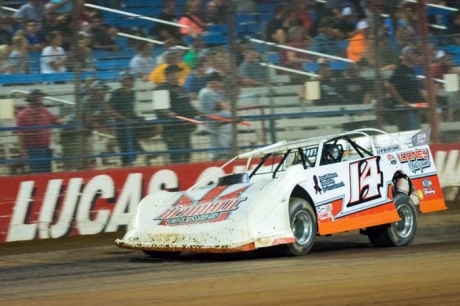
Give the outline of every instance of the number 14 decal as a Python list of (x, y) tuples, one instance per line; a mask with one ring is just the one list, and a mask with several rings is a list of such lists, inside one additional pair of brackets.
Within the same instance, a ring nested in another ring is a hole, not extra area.
[(351, 188), (350, 197), (350, 202), (346, 205), (349, 207), (373, 200), (377, 198), (381, 197), (380, 187), (382, 187), (383, 174), (382, 173), (379, 166), (380, 156), (370, 158), (349, 164), (350, 170), (350, 184)]

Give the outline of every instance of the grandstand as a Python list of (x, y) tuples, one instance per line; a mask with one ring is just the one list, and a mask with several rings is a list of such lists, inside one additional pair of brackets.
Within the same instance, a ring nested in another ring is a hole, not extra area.
[[(276, 4), (260, 2), (254, 12), (237, 13), (234, 20), (237, 39), (248, 39), (251, 47), (261, 55), (261, 63), (270, 67), (270, 77), (265, 84), (241, 89), (238, 100), (238, 116), (253, 123), (251, 127), (238, 125), (238, 145), (242, 151), (283, 139), (290, 140), (337, 133), (347, 129), (379, 125), (387, 131), (398, 131), (398, 126), (392, 122), (380, 122), (376, 106), (376, 97), (369, 103), (358, 102), (317, 105), (299, 96), (304, 82), (318, 79), (324, 61), (337, 79), (341, 79), (344, 73), (355, 63), (346, 57), (349, 39), (339, 39), (335, 41), (341, 55), (320, 54), (307, 50), (294, 50), (312, 57), (310, 61), (302, 63), (301, 70), (287, 73), (283, 69), (282, 50), (291, 50), (286, 45), (270, 42), (266, 34), (267, 24), (274, 19)], [(107, 25), (117, 29), (117, 36), (112, 38), (119, 51), (91, 50), (94, 67), (80, 75), (82, 81), (92, 78), (106, 81), (112, 90), (119, 87), (118, 79), (119, 73), (130, 69), (130, 61), (137, 54), (136, 41), (147, 40), (154, 45), (149, 57), (156, 59), (167, 51), (162, 40), (151, 36), (151, 29), (164, 21), (157, 18), (164, 10), (164, 1), (125, 0), (121, 8), (101, 7), (97, 1), (87, 1), (86, 9), (100, 13)], [(73, 72), (42, 74), (40, 70), (41, 52), (29, 52), (30, 69), (28, 74), (0, 74), (1, 102), (6, 104), (12, 98), (16, 109), (26, 107), (25, 99), (9, 94), (15, 91), (28, 91), (31, 87), (41, 89), (49, 96), (58, 100), (45, 100), (46, 107), (54, 114), (64, 120), (74, 110), (75, 96), (75, 79), (79, 74)], [(457, 9), (430, 5), (427, 10), (432, 30), (431, 41), (436, 44), (436, 49), (445, 51), (452, 55), (453, 66), (460, 66), (460, 47), (444, 37), (443, 31), (447, 31)], [(93, 157), (97, 168), (121, 167), (120, 151), (113, 133), (93, 130), (93, 143), (97, 143)], [(6, 116), (1, 125), (0, 140), (3, 174), (10, 173), (13, 165), (20, 160), (20, 152), (13, 119)], [(161, 135), (142, 141), (143, 151), (131, 164), (132, 166), (169, 164), (168, 151)], [(136, 97), (135, 106), (136, 114), (154, 124), (158, 123), (152, 103), (152, 92), (156, 84), (137, 80), (135, 86)], [(212, 24), (205, 27), (202, 37), (208, 49), (229, 51), (229, 24)], [(205, 161), (209, 159), (210, 145), (208, 133), (204, 125), (199, 125), (192, 137), (191, 162)], [(53, 171), (62, 171), (64, 162), (60, 140), (60, 128), (54, 128), (52, 146), (54, 152)], [(446, 142), (455, 138), (460, 128), (457, 117), (439, 123)], [(392, 16), (382, 14), (382, 20), (391, 38), (396, 39), (397, 28)], [(17, 10), (25, 1), (3, 1), (5, 12)], [(370, 81), (374, 80), (373, 66), (361, 69), (361, 78)], [(177, 0), (176, 16), (181, 16), (185, 13), (186, 0)], [(184, 36), (182, 49), (192, 49), (193, 38)], [(391, 76), (391, 72), (383, 72), (384, 79)], [(418, 75), (424, 75), (423, 70), (418, 66)], [(194, 100), (193, 105), (199, 108), (199, 102)], [(295, 80), (300, 75), (302, 82)], [(210, 1), (203, 1), (204, 7)], [(16, 30), (22, 25), (16, 24)]]

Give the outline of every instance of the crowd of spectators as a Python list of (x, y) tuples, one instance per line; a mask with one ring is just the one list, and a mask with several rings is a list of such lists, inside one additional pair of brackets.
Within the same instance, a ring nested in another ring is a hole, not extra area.
[[(269, 42), (290, 47), (290, 49), (273, 49), (279, 56), (281, 66), (301, 71), (310, 63), (318, 64), (317, 76), (320, 86), (320, 99), (307, 103), (317, 105), (371, 103), (375, 95), (372, 83), (362, 76), (362, 72), (375, 66), (378, 53), (381, 71), (393, 71), (393, 76), (384, 84), (386, 97), (391, 105), (407, 106), (426, 101), (426, 93), (414, 70), (420, 63), (420, 31), (414, 4), (398, 0), (386, 1), (382, 7), (373, 6), (371, 1), (345, 0), (331, 0), (326, 2), (302, 0), (278, 1), (271, 20), (262, 27), (261, 38)], [(154, 17), (165, 21), (178, 23), (182, 28), (158, 22), (144, 34), (162, 42), (164, 52), (156, 57), (152, 56), (153, 43), (141, 40), (136, 42), (137, 54), (130, 60), (129, 69), (120, 75), (120, 87), (107, 97), (109, 88), (101, 81), (91, 82), (85, 99), (87, 123), (97, 127), (106, 120), (117, 122), (116, 138), (121, 151), (140, 150), (141, 135), (162, 135), (168, 149), (176, 151), (171, 156), (171, 162), (188, 162), (191, 154), (185, 150), (192, 148), (190, 136), (196, 125), (183, 123), (165, 128), (146, 127), (143, 121), (135, 115), (134, 106), (135, 102), (134, 81), (151, 82), (155, 89), (169, 91), (170, 109), (157, 114), (160, 119), (173, 119), (177, 116), (192, 117), (202, 114), (230, 117), (231, 83), (230, 71), (232, 59), (225, 47), (207, 47), (202, 36), (207, 35), (207, 26), (227, 23), (228, 0), (187, 0), (182, 16), (176, 15), (177, 5), (176, 0), (165, 0), (162, 12)], [(79, 0), (80, 14), (77, 20), (72, 19), (71, 0), (30, 0), (12, 15), (0, 15), (0, 74), (21, 74), (30, 72), (29, 52), (40, 52), (40, 73), (59, 73), (75, 70), (77, 66), (86, 71), (94, 71), (96, 66), (91, 51), (98, 50), (116, 52), (121, 50), (115, 39), (119, 29), (107, 24), (101, 13), (86, 9), (85, 3), (101, 4), (101, 1)], [(269, 81), (269, 71), (258, 63), (266, 60), (247, 39), (241, 39), (237, 46), (236, 63), (238, 67), (237, 85), (241, 87), (261, 86)], [(207, 125), (213, 148), (228, 148), (231, 144), (232, 124), (214, 122)], [(440, 80), (444, 74), (455, 72), (450, 55), (432, 45), (432, 72)], [(446, 35), (438, 43), (460, 45), (460, 14), (456, 13), (447, 23)], [(302, 49), (348, 60), (352, 63), (339, 71), (333, 71), (330, 66), (331, 59), (303, 52)], [(452, 106), (457, 96), (444, 92), (442, 83), (436, 83), (436, 90), (443, 105)], [(238, 12), (257, 12), (257, 1), (233, 1)], [(373, 20), (370, 15), (374, 9), (390, 17), (377, 20), (377, 38), (372, 34)], [(134, 128), (134, 147), (130, 148), (127, 137), (127, 124)], [(117, 8), (123, 7), (123, 1), (102, 1), (104, 5)], [(293, 82), (304, 83), (307, 79), (303, 75), (289, 74)], [(227, 152), (217, 150), (213, 155), (214, 159), (224, 158)], [(122, 159), (123, 166), (129, 164), (134, 156), (125, 155)], [(64, 146), (69, 155), (75, 146), (75, 142)], [(448, 110), (445, 115), (445, 120), (452, 120), (454, 114)], [(304, 87), (299, 93), (302, 98), (308, 99)], [(75, 29), (78, 30), (78, 43), (73, 42)], [(191, 103), (194, 99), (198, 101), (199, 109), (195, 109)], [(412, 113), (409, 122), (417, 122), (418, 118)], [(455, 2), (437, 1), (455, 7)], [(378, 45), (378, 50), (374, 50), (374, 40)], [(76, 118), (71, 116), (68, 123)]]

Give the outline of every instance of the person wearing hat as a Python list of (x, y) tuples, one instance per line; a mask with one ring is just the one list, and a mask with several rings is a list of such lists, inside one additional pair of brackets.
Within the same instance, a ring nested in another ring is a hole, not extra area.
[[(117, 121), (116, 131), (115, 132), (119, 148), (122, 153), (143, 151), (139, 141), (146, 138), (152, 137), (160, 133), (161, 126), (159, 125), (152, 126), (145, 122), (142, 118), (138, 117), (135, 110), (136, 94), (134, 90), (135, 75), (129, 71), (124, 71), (119, 74), (119, 80), (121, 87), (112, 92), (108, 105), (114, 116), (113, 118)], [(123, 166), (127, 166), (135, 160), (136, 154), (124, 155), (121, 158)]]
[(338, 38), (340, 39), (349, 39), (354, 36), (357, 32), (356, 27), (356, 14), (354, 14), (353, 9), (350, 7), (346, 7), (342, 9), (342, 18), (340, 18), (336, 17), (333, 25), (334, 29), (338, 31), (341, 35), (342, 36)]
[[(200, 114), (191, 104), (189, 96), (179, 82), (179, 76), (182, 71), (180, 66), (172, 64), (167, 66), (164, 70), (166, 80), (155, 88), (155, 91), (167, 91), (169, 95), (170, 109), (157, 110), (157, 119), (170, 120), (172, 121), (165, 124), (162, 130), (162, 137), (167, 146), (168, 150), (185, 150), (192, 149), (191, 136), (197, 125), (184, 121), (176, 120), (174, 116), (182, 116), (188, 118), (194, 118)], [(191, 153), (184, 151), (170, 153), (170, 163), (188, 163), (190, 160)]]
[[(51, 129), (35, 129), (31, 130), (27, 129), (25, 130), (20, 130), (18, 134), (20, 143), (21, 156), (24, 158), (30, 158), (29, 167), (30, 173), (43, 173), (52, 171), (51, 160), (44, 160), (34, 161), (34, 159), (48, 159), (52, 158), (52, 150), (50, 149), (51, 139)], [(19, 113), (17, 117), (17, 127), (31, 127), (48, 126), (62, 124), (59, 118), (48, 111), (43, 105), (43, 98), (45, 95), (40, 89), (33, 89), (27, 94), (26, 101), (28, 102), (28, 106)]]
[(361, 60), (363, 54), (366, 49), (368, 40), (370, 33), (370, 27), (368, 21), (363, 20), (358, 23), (356, 28), (357, 30), (357, 34), (353, 36), (350, 40), (347, 50), (348, 59), (357, 62)]
[[(206, 114), (215, 115), (223, 117), (231, 118), (231, 108), (229, 100), (225, 96), (223, 92), (223, 79), (217, 72), (213, 72), (208, 75), (206, 86), (200, 91), (198, 96), (200, 103), (201, 111)], [(211, 148), (230, 148), (232, 137), (232, 123), (224, 123), (216, 121), (212, 121), (207, 124), (208, 130), (210, 133), (210, 144)], [(211, 156), (213, 160), (218, 160), (227, 158), (230, 152), (228, 150), (224, 151), (217, 151), (212, 153)]]
[(185, 63), (180, 61), (180, 52), (176, 51), (177, 50), (173, 50), (167, 52), (164, 57), (165, 62), (154, 69), (151, 73), (148, 80), (156, 84), (160, 84), (166, 81), (166, 75), (165, 70), (168, 66), (172, 65), (180, 67), (181, 69), (179, 72), (179, 84), (182, 86), (184, 83), (187, 76), (190, 72), (189, 66)]
[(419, 62), (419, 52), (415, 47), (407, 46), (402, 49), (400, 56), (401, 61), (397, 66), (388, 82), (388, 89), (394, 99), (395, 105), (393, 106), (405, 107), (402, 111), (398, 112), (397, 124), (400, 131), (416, 129), (420, 127), (420, 112), (411, 106), (415, 103), (419, 103), (424, 102), (424, 98), (425, 94), (421, 91), (420, 84), (415, 71), (414, 68)]
[[(66, 127), (62, 132), (61, 136), (62, 154), (65, 157), (73, 157), (64, 160), (64, 166), (66, 170), (76, 170), (79, 165), (78, 156), (78, 150), (83, 151), (83, 155), (88, 155), (97, 154), (93, 150), (92, 131), (95, 129), (103, 129), (102, 125), (116, 116), (113, 113), (107, 106), (105, 101), (107, 93), (110, 88), (105, 82), (98, 80), (94, 80), (88, 87), (88, 95), (82, 100), (83, 108), (81, 121), (84, 126), (77, 126), (77, 118), (75, 113), (71, 114), (66, 121)], [(84, 168), (91, 168), (95, 165), (93, 161), (85, 160)], [(77, 131), (83, 134), (83, 145), (79, 141)]]

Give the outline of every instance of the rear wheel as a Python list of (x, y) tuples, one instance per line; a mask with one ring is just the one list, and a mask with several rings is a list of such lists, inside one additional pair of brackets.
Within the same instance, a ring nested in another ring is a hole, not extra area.
[(394, 201), (396, 208), (401, 220), (393, 223), (372, 227), (366, 229), (369, 238), (373, 245), (377, 247), (383, 247), (402, 246), (409, 245), (415, 237), (417, 229), (417, 212), (415, 206), (409, 196), (400, 192), (394, 197)]
[(149, 257), (161, 259), (178, 259), (181, 253), (179, 252), (168, 252), (156, 251), (152, 251), (142, 250), (142, 252), (149, 256)]
[(294, 243), (282, 245), (279, 246), (282, 250), (284, 254), (296, 256), (303, 255), (309, 252), (313, 245), (317, 234), (317, 222), (316, 215), (311, 205), (306, 200), (299, 198), (293, 198), (290, 199), (289, 206), (289, 216), (291, 228), (295, 241)]

